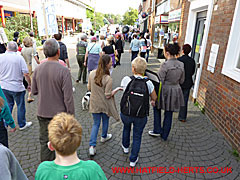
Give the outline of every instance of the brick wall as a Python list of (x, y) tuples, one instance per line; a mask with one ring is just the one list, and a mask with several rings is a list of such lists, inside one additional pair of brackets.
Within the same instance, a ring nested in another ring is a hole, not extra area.
[[(197, 100), (205, 109), (206, 114), (209, 118), (214, 124), (223, 134), (230, 143), (240, 152), (240, 84), (224, 75), (221, 72), (223, 64), (227, 46), (232, 23), (233, 16), (236, 4), (236, 0), (227, 1), (225, 0), (219, 0), (217, 4), (219, 8), (215, 11), (213, 11), (209, 33), (207, 47), (206, 46), (205, 58), (202, 72), (201, 77)], [(207, 67), (210, 54), (210, 50), (213, 43), (220, 45), (214, 74), (207, 70)]]
[(179, 41), (178, 41), (180, 46), (182, 46), (184, 42), (185, 39), (188, 19), (189, 10), (190, 6), (190, 2), (187, 0), (183, 0), (182, 3), (181, 21), (180, 22), (179, 37)]

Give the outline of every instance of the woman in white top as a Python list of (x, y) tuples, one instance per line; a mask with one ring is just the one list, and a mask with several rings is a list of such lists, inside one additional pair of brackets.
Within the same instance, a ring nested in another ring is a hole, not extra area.
[(147, 48), (146, 52), (147, 56), (146, 55), (146, 60), (148, 63), (149, 53), (151, 49), (152, 44), (150, 38), (150, 36), (148, 35), (146, 36), (147, 44)]
[(147, 40), (145, 38), (143, 32), (140, 36), (140, 50), (141, 48), (140, 56), (144, 58), (145, 58), (147, 47)]

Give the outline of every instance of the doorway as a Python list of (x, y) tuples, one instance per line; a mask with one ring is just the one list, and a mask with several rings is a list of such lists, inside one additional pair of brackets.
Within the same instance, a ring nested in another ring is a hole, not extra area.
[(197, 12), (197, 18), (195, 27), (195, 31), (193, 41), (192, 51), (191, 56), (195, 61), (196, 65), (196, 69), (193, 81), (195, 82), (197, 72), (200, 67), (199, 59), (200, 57), (201, 50), (203, 38), (204, 34), (206, 18), (207, 14), (207, 11)]

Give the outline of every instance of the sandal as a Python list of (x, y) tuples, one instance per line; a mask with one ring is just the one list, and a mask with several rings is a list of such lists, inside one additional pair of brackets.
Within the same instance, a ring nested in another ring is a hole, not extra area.
[(34, 99), (28, 99), (27, 102), (30, 103), (34, 101)]

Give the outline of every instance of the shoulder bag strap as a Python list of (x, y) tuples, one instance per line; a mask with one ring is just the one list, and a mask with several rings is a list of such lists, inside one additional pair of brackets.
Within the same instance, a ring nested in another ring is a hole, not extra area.
[(158, 94), (157, 98), (158, 96), (157, 101), (159, 102), (160, 101), (160, 97), (162, 86), (162, 82), (160, 80), (159, 87)]
[(91, 48), (89, 51), (89, 54), (90, 52), (96, 44), (96, 42)]

